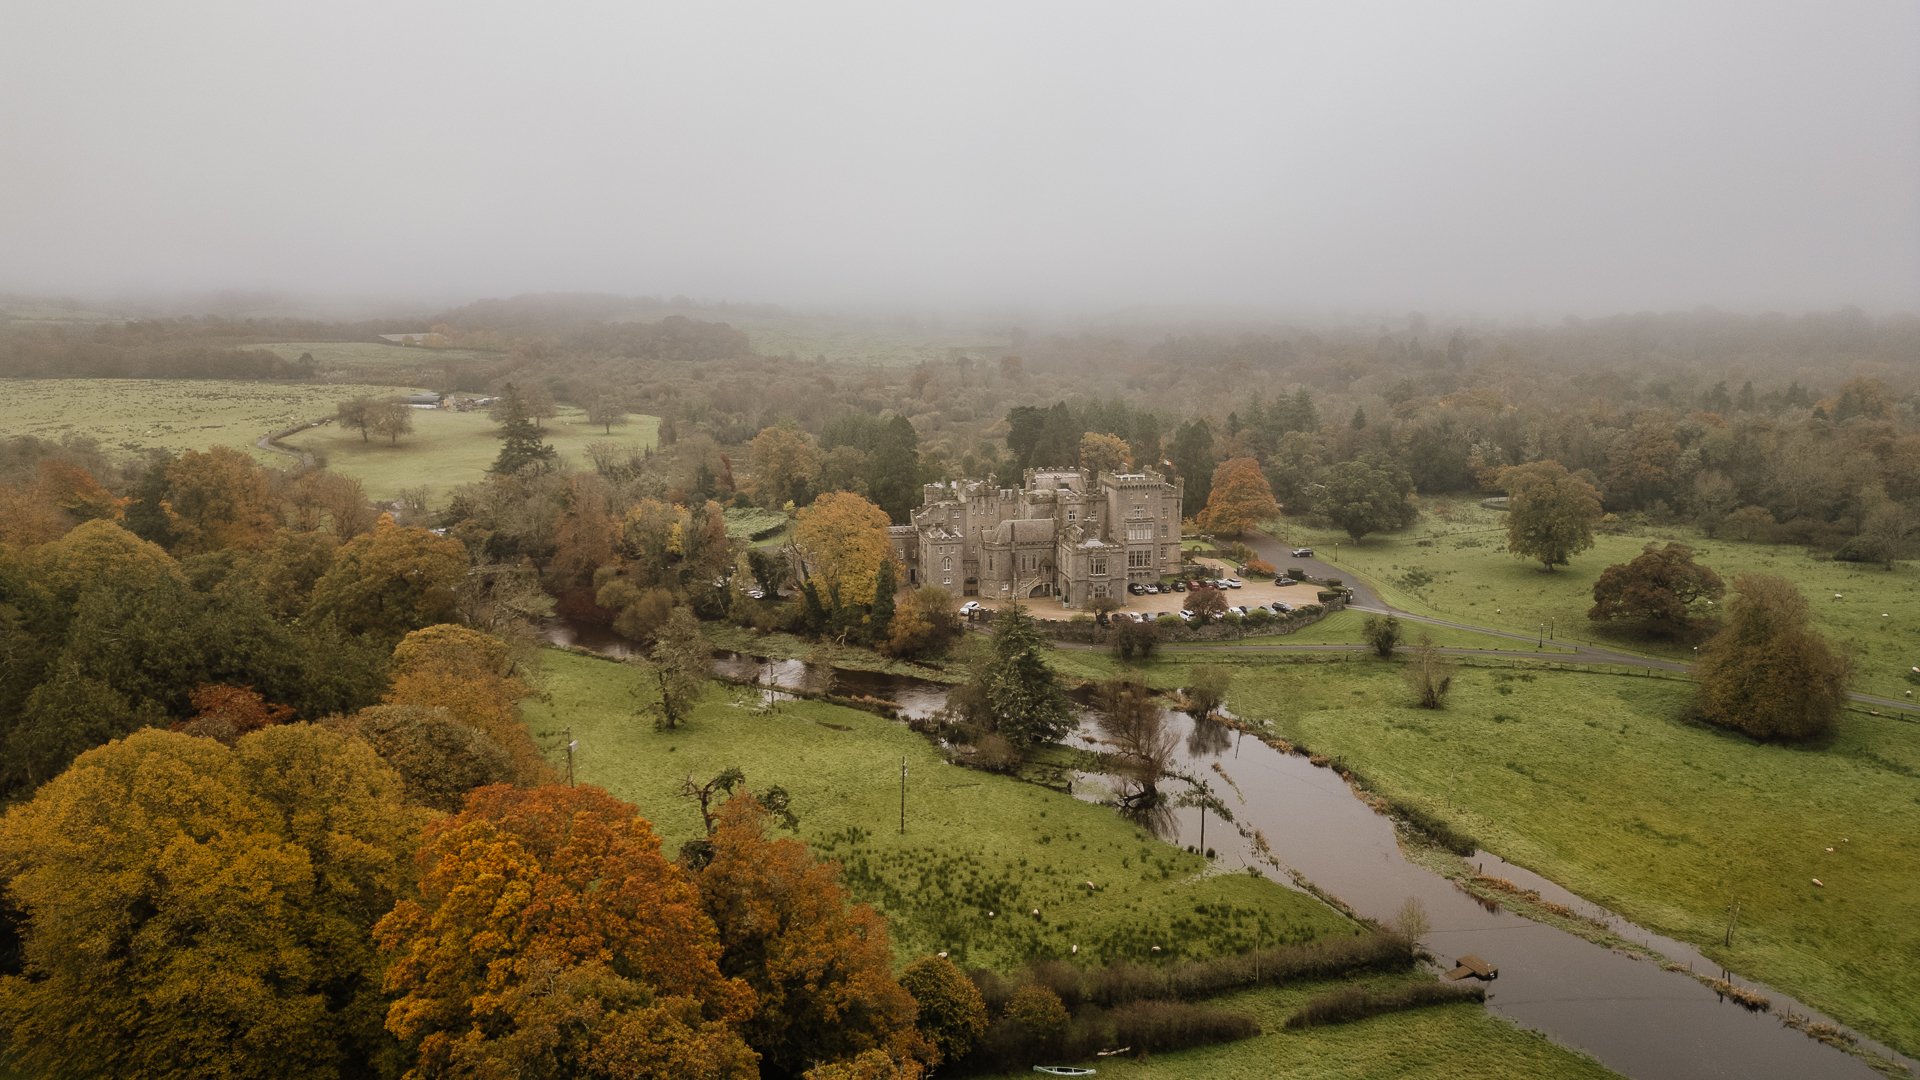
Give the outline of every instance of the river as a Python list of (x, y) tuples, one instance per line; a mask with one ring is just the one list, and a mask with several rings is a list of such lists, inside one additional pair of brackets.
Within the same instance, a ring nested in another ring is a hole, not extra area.
[[(1816, 1022), (1834, 1022), (1776, 990), (1727, 974), (1689, 945), (1648, 932), (1530, 872), (1482, 851), (1469, 860), (1488, 873), (1609, 924), (1617, 935), (1705, 973), (1757, 990), (1772, 1000), (1773, 1013), (1752, 1013), (1689, 977), (1501, 909), (1491, 911), (1443, 877), (1405, 859), (1392, 822), (1358, 799), (1338, 774), (1209, 721), (1196, 733), (1194, 719), (1171, 710), (1165, 715), (1181, 734), (1175, 770), (1188, 775), (1211, 775), (1217, 762), (1239, 792), (1214, 784), (1242, 827), (1261, 831), (1281, 861), (1364, 916), (1390, 923), (1409, 896), (1423, 902), (1433, 927), (1421, 940), (1428, 950), (1447, 961), (1472, 952), (1498, 968), (1498, 978), (1487, 984), (1489, 1010), (1595, 1057), (1609, 1068), (1637, 1080), (1759, 1080), (1879, 1076), (1862, 1061), (1783, 1025), (1777, 1017), (1790, 1011)], [(779, 686), (897, 701), (906, 716), (925, 715), (943, 706), (948, 686), (908, 677), (847, 670), (819, 671), (802, 662), (724, 653), (715, 658), (717, 673)], [(1291, 880), (1257, 860), (1243, 834), (1210, 814), (1205, 839), (1227, 866), (1252, 865), (1291, 888)], [(605, 629), (557, 622), (548, 631), (549, 641), (627, 656), (630, 648)], [(1176, 844), (1200, 846), (1201, 811), (1175, 809), (1160, 831)], [(1105, 777), (1081, 776), (1074, 786), (1083, 797), (1099, 798)], [(1913, 1061), (1861, 1037), (1860, 1044), (1920, 1071)]]

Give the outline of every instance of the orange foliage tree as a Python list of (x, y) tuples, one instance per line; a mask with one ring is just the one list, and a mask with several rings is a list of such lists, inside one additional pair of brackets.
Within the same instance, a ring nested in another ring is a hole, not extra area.
[(815, 862), (804, 843), (791, 838), (765, 839), (770, 817), (760, 803), (744, 792), (727, 802), (712, 838), (712, 859), (699, 875), (700, 903), (719, 931), (721, 971), (750, 985), (759, 997), (759, 1009), (743, 1026), (749, 1042), (774, 1069), (793, 1075), (815, 1062), (847, 1060), (876, 1049), (899, 1061), (928, 1058), (933, 1053), (915, 1029), (916, 1004), (892, 976), (886, 920), (867, 904), (849, 905), (849, 894), (837, 881), (838, 864)]
[(517, 714), (514, 703), (529, 693), (528, 687), (512, 674), (509, 647), (502, 640), (470, 628), (445, 623), (409, 633), (395, 649), (391, 688), (382, 700), (389, 705), (407, 705), (444, 709), (455, 720), (481, 732), (504, 751), (514, 763), (515, 776), (523, 785), (550, 782), (554, 777)]
[(218, 446), (205, 453), (189, 449), (167, 467), (167, 491), (164, 505), (169, 524), (178, 540), (175, 549), (183, 555), (233, 549), (249, 550), (263, 546), (271, 539), (280, 510), (267, 475), (248, 455), (230, 447)]
[(1229, 460), (1216, 468), (1208, 501), (1198, 518), (1198, 525), (1210, 532), (1232, 535), (1241, 533), (1258, 522), (1276, 517), (1281, 510), (1257, 461), (1249, 456)]
[(242, 737), (262, 728), (285, 723), (294, 718), (295, 710), (290, 706), (270, 704), (250, 687), (237, 687), (224, 684), (202, 684), (189, 694), (196, 714), (188, 720), (175, 723), (171, 729), (190, 735), (211, 738), (230, 747)]
[(463, 812), (429, 824), (418, 860), (421, 875), (419, 900), (402, 900), (374, 929), (381, 948), (392, 955), (385, 988), (397, 997), (387, 1015), (387, 1028), (418, 1051), (417, 1076), (571, 1075), (621, 1077), (684, 1076), (747, 1080), (757, 1076), (757, 1059), (732, 1028), (754, 1010), (753, 990), (719, 970), (721, 945), (691, 880), (662, 856), (652, 827), (632, 807), (595, 788), (547, 787), (525, 792), (497, 785), (475, 791)]

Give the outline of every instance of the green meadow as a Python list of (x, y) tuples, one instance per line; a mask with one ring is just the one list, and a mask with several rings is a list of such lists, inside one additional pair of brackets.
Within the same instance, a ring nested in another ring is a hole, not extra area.
[[(1336, 612), (1305, 628), (1289, 635), (1254, 636), (1239, 640), (1190, 644), (1182, 643), (1179, 648), (1231, 649), (1236, 646), (1351, 644), (1365, 644), (1364, 625), (1367, 613), (1349, 610)], [(1402, 619), (1401, 640), (1406, 646), (1418, 643), (1423, 633), (1427, 634), (1435, 645), (1446, 648), (1533, 652), (1545, 655), (1571, 653), (1570, 649), (1547, 643), (1542, 647), (1534, 641), (1524, 641), (1460, 628), (1423, 624)]]
[[(1239, 717), (1272, 721), (1280, 734), (1321, 754), (1343, 758), (1380, 794), (1415, 802), (1478, 838), (1481, 845), (1651, 929), (1694, 944), (1726, 967), (1779, 988), (1910, 1054), (1920, 1048), (1920, 998), (1908, 992), (1920, 946), (1920, 724), (1852, 708), (1831, 744), (1804, 748), (1764, 745), (1679, 720), (1691, 687), (1675, 680), (1575, 672), (1536, 672), (1459, 667), (1444, 710), (1412, 708), (1393, 662), (1276, 665), (1255, 654), (1217, 653), (1208, 660), (1233, 665), (1236, 677), (1228, 705)], [(1177, 683), (1186, 665), (1171, 656), (1147, 668), (1155, 683)], [(1732, 948), (1721, 945), (1730, 904), (1742, 908)]]
[[(617, 316), (613, 321), (652, 322), (674, 313), (702, 321), (723, 323), (747, 334), (752, 350), (763, 356), (778, 357), (790, 354), (799, 361), (811, 361), (823, 356), (829, 361), (892, 367), (905, 367), (951, 361), (956, 354), (995, 354), (1005, 351), (1009, 342), (1004, 332), (921, 324), (915, 319), (870, 319), (824, 315), (760, 315), (698, 307), (650, 306)], [(998, 359), (981, 363), (996, 364)]]
[[(1855, 691), (1897, 699), (1914, 686), (1903, 677), (1920, 662), (1920, 562), (1899, 562), (1891, 573), (1871, 564), (1842, 563), (1797, 546), (1704, 538), (1696, 530), (1676, 526), (1631, 536), (1596, 535), (1595, 546), (1550, 574), (1536, 561), (1522, 561), (1507, 553), (1503, 512), (1484, 509), (1470, 499), (1424, 500), (1420, 521), (1404, 532), (1367, 537), (1357, 546), (1339, 532), (1309, 529), (1293, 518), (1269, 523), (1263, 530), (1287, 542), (1312, 544), (1320, 555), (1368, 582), (1390, 603), (1407, 611), (1533, 636), (1546, 623), (1554, 636), (1683, 662), (1692, 658), (1692, 643), (1647, 640), (1623, 626), (1610, 626), (1587, 620), (1593, 584), (1608, 566), (1636, 558), (1645, 544), (1677, 541), (1694, 547), (1696, 561), (1714, 569), (1727, 583), (1742, 572), (1778, 575), (1794, 581), (1809, 601), (1816, 628), (1832, 641), (1853, 648), (1857, 665)], [(1449, 508), (1445, 519), (1434, 511), (1442, 504)]]
[[(414, 432), (394, 443), (376, 434), (365, 440), (360, 432), (331, 425), (309, 429), (283, 440), (282, 445), (321, 457), (330, 470), (360, 479), (369, 498), (384, 500), (396, 498), (402, 488), (426, 485), (434, 492), (434, 505), (440, 505), (450, 487), (481, 480), (499, 453), (496, 424), (482, 411), (462, 413), (444, 409), (415, 410)], [(584, 411), (562, 406), (557, 417), (545, 423), (543, 435), (575, 468), (592, 469), (586, 447), (594, 442), (612, 442), (635, 450), (654, 446), (658, 418), (633, 414), (627, 425), (614, 427), (611, 436), (601, 427), (586, 424)], [(324, 412), (331, 413), (338, 400), (330, 400)]]
[(156, 448), (176, 452), (226, 445), (244, 449), (263, 463), (282, 467), (291, 459), (253, 445), (264, 435), (334, 411), (339, 401), (362, 393), (383, 397), (409, 392), (404, 387), (351, 384), (313, 385), (221, 380), (6, 379), (4, 397), (0, 397), (0, 435), (30, 435), (55, 441), (70, 435), (94, 437), (111, 454), (130, 454)]
[[(564, 741), (577, 740), (576, 777), (635, 803), (654, 824), (669, 855), (703, 831), (696, 802), (677, 793), (687, 778), (702, 782), (730, 765), (742, 767), (751, 787), (783, 786), (800, 818), (798, 833), (819, 855), (840, 861), (845, 884), (888, 915), (897, 959), (945, 950), (958, 962), (1007, 970), (1030, 958), (1072, 958), (1085, 963), (1209, 956), (1260, 945), (1359, 932), (1356, 924), (1302, 893), (1162, 843), (1112, 812), (1046, 787), (945, 764), (934, 745), (904, 726), (864, 712), (817, 702), (785, 702), (769, 712), (750, 691), (716, 685), (683, 728), (659, 733), (636, 710), (636, 668), (570, 652), (545, 653), (541, 694), (524, 705), (528, 725), (557, 764), (564, 764)], [(1150, 1062), (1102, 1061), (1101, 1073), (1125, 1077), (1428, 1076), (1472, 1060), (1483, 1074), (1522, 1078), (1612, 1076), (1591, 1060), (1491, 1016), (1477, 1005), (1443, 1006), (1302, 1032), (1281, 1030), (1283, 1019), (1330, 982), (1249, 990), (1212, 1003), (1254, 1013), (1267, 1034), (1244, 1042), (1158, 1056)], [(905, 832), (901, 832), (901, 768), (907, 765)], [(1368, 979), (1379, 984), (1432, 977), (1419, 973)]]

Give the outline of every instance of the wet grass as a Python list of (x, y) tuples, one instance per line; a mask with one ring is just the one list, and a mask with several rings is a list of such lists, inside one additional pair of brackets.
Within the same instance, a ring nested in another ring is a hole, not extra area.
[[(1415, 803), (1480, 839), (1483, 846), (1655, 931), (1691, 942), (1729, 968), (1774, 986), (1908, 1053), (1920, 1048), (1920, 999), (1909, 992), (1912, 958), (1920, 954), (1920, 726), (1852, 709), (1832, 742), (1812, 749), (1762, 745), (1679, 721), (1690, 688), (1683, 682), (1592, 674), (1460, 668), (1445, 710), (1412, 709), (1392, 665), (1262, 665), (1253, 657), (1219, 654), (1238, 675), (1227, 706), (1243, 717), (1271, 720), (1284, 736), (1354, 764), (1383, 795)], [(1742, 907), (1732, 948), (1722, 946), (1729, 904)], [(1182, 664), (1162, 662), (1149, 673), (1156, 684), (1185, 673)]]
[[(328, 425), (302, 432), (282, 441), (286, 447), (324, 456), (328, 469), (360, 479), (369, 498), (395, 499), (402, 488), (425, 485), (434, 490), (433, 506), (442, 506), (451, 487), (481, 480), (500, 452), (497, 427), (483, 411), (461, 413), (448, 410), (416, 410), (413, 433), (393, 444), (377, 435), (366, 441), (359, 432)], [(582, 411), (562, 406), (559, 416), (545, 423), (542, 436), (558, 450), (569, 468), (592, 470), (585, 448), (593, 442), (612, 442), (638, 449), (654, 445), (658, 422), (656, 417), (633, 415), (625, 427), (615, 427), (610, 437), (603, 428), (586, 424)], [(334, 390), (314, 416), (330, 413), (338, 401), (352, 395)], [(386, 387), (380, 397), (395, 392)]]
[[(1350, 984), (1332, 980), (1248, 991), (1209, 999), (1206, 1005), (1250, 1013), (1259, 1023), (1264, 1034), (1239, 1042), (1157, 1055), (1141, 1062), (1125, 1057), (1104, 1058), (1097, 1063), (1100, 1077), (1126, 1080), (1259, 1080), (1279, 1076), (1294, 1078), (1457, 1078), (1463, 1076), (1495, 1076), (1517, 1080), (1596, 1080), (1618, 1076), (1590, 1058), (1491, 1015), (1476, 1003), (1448, 1004), (1380, 1016), (1347, 1024), (1285, 1031), (1284, 1021), (1313, 998)], [(1379, 976), (1356, 981), (1374, 993), (1389, 993), (1414, 983), (1432, 983), (1430, 973), (1407, 976)], [(999, 1073), (1008, 1080), (1033, 1073)]]
[[(1855, 650), (1859, 668), (1855, 691), (1898, 699), (1913, 687), (1903, 676), (1920, 662), (1920, 563), (1902, 562), (1891, 573), (1873, 565), (1833, 562), (1828, 554), (1798, 547), (1706, 538), (1693, 529), (1675, 526), (1632, 536), (1596, 536), (1595, 547), (1574, 557), (1571, 565), (1546, 574), (1537, 562), (1523, 562), (1506, 553), (1505, 513), (1483, 509), (1470, 499), (1450, 500), (1449, 521), (1427, 511), (1409, 531), (1365, 538), (1358, 546), (1339, 534), (1338, 565), (1368, 580), (1390, 603), (1409, 611), (1522, 634), (1535, 634), (1540, 623), (1550, 621), (1557, 636), (1682, 662), (1692, 659), (1692, 643), (1645, 639), (1628, 627), (1599, 625), (1587, 619), (1593, 583), (1608, 566), (1636, 558), (1646, 543), (1682, 542), (1694, 548), (1696, 561), (1712, 568), (1729, 582), (1738, 573), (1768, 573), (1793, 579), (1810, 602), (1817, 630)], [(1289, 518), (1265, 530), (1288, 542), (1313, 544), (1324, 559), (1335, 555), (1333, 534), (1312, 530)], [(1422, 500), (1429, 508), (1448, 499)]]
[[(701, 830), (697, 804), (674, 793), (689, 774), (700, 781), (738, 764), (754, 786), (781, 785), (792, 794), (803, 839), (844, 864), (847, 884), (893, 919), (896, 955), (902, 959), (942, 950), (967, 963), (1007, 969), (1027, 959), (1076, 957), (1084, 963), (1195, 957), (1358, 932), (1358, 926), (1307, 896), (1244, 873), (1220, 873), (1204, 859), (1160, 842), (1105, 809), (1040, 786), (947, 765), (933, 746), (906, 727), (860, 711), (812, 702), (785, 702), (773, 713), (759, 712), (750, 693), (717, 687), (683, 729), (656, 734), (647, 718), (633, 716), (633, 667), (552, 651), (543, 669), (544, 695), (526, 707), (528, 724), (542, 744), (557, 750), (571, 726), (579, 782), (597, 784), (643, 808), (671, 853)], [(900, 834), (901, 759), (908, 764), (906, 833)]]

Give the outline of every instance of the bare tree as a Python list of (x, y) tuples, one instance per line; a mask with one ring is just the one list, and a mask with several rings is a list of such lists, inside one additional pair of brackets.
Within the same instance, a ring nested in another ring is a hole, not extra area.
[(389, 401), (377, 405), (370, 413), (369, 426), (375, 431), (389, 437), (390, 444), (397, 445), (398, 437), (413, 433), (413, 408), (402, 401)]
[(1165, 776), (1178, 743), (1178, 735), (1166, 725), (1164, 711), (1153, 698), (1151, 690), (1139, 681), (1125, 677), (1101, 683), (1096, 695), (1100, 712), (1098, 724), (1104, 736), (1103, 741), (1121, 762), (1124, 789), (1119, 802), (1127, 809), (1138, 809), (1157, 804), (1160, 800), (1158, 785)]
[(1403, 679), (1412, 690), (1421, 708), (1439, 709), (1451, 683), (1451, 667), (1427, 633), (1423, 632), (1419, 642), (1412, 651), (1411, 659), (1402, 672)]

